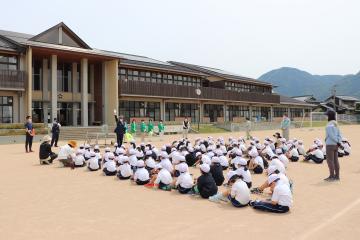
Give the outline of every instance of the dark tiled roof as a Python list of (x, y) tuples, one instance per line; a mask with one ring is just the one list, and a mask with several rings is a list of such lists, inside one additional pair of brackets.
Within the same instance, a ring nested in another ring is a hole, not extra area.
[(289, 105), (296, 105), (301, 106), (299, 105), (303, 106), (314, 107), (317, 105), (307, 103), (302, 101), (297, 100), (293, 98), (281, 95), (280, 96), (280, 104)]
[(183, 73), (200, 76), (205, 76), (205, 74), (201, 73), (202, 72), (192, 70), (184, 67), (161, 61), (151, 58), (143, 56), (128, 54), (109, 51), (105, 51), (103, 52), (108, 52), (117, 56), (123, 60), (120, 61), (120, 65), (125, 66), (141, 67), (156, 68), (160, 70), (167, 71), (178, 72)]
[(208, 67), (197, 65), (172, 61), (170, 61), (170, 63), (191, 69), (197, 71), (199, 71), (205, 74), (222, 78), (232, 81), (238, 81), (263, 85), (268, 86), (272, 86), (272, 84), (264, 82), (254, 79), (242, 76), (232, 73), (219, 69)]

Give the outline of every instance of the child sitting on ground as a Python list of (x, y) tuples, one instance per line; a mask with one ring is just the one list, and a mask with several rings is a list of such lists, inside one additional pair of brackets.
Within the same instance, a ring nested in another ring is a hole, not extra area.
[(177, 188), (179, 192), (179, 193), (184, 194), (189, 193), (191, 190), (193, 186), (193, 181), (192, 177), (189, 172), (188, 167), (189, 166), (185, 163), (181, 163), (177, 166), (177, 170), (180, 172), (180, 176), (177, 179), (175, 184), (175, 188)]
[(227, 190), (223, 192), (210, 197), (209, 200), (215, 202), (225, 201), (226, 202), (229, 200), (233, 206), (238, 208), (247, 206), (249, 204), (250, 200), (250, 193), (249, 189), (247, 185), (242, 179), (242, 177), (236, 174), (232, 175), (234, 176), (231, 176), (228, 182), (228, 186), (232, 188)]
[(198, 194), (203, 198), (207, 199), (212, 196), (216, 194), (218, 190), (218, 188), (213, 177), (212, 176), (210, 172), (210, 167), (208, 164), (204, 163), (200, 165), (200, 169), (201, 175), (196, 181), (196, 184), (193, 186), (192, 191), (194, 194)]
[(101, 167), (101, 159), (100, 159), (96, 156), (95, 152), (89, 152), (90, 154), (90, 158), (88, 162), (88, 169), (91, 171), (96, 171), (100, 169)]
[(116, 164), (114, 160), (115, 157), (113, 153), (111, 152), (110, 153), (107, 157), (108, 159), (105, 163), (103, 167), (103, 172), (104, 172), (106, 176), (112, 176), (116, 175)]
[(308, 161), (312, 160), (314, 162), (318, 164), (321, 164), (323, 162), (324, 158), (324, 156), (322, 150), (319, 149), (318, 145), (314, 144), (313, 144), (311, 148), (307, 151), (307, 155), (305, 157), (304, 161)]
[(81, 149), (78, 149), (76, 152), (76, 157), (74, 159), (74, 166), (77, 167), (84, 167), (86, 164), (86, 162)]
[(261, 156), (259, 156), (258, 151), (254, 148), (252, 148), (248, 153), (250, 157), (249, 164), (249, 169), (253, 171), (256, 174), (262, 174), (264, 169), (264, 164), (263, 160)]
[(284, 213), (288, 212), (291, 206), (292, 202), (292, 194), (290, 189), (289, 186), (280, 181), (280, 177), (276, 174), (273, 174), (268, 177), (268, 183), (272, 191), (272, 194), (271, 201), (262, 201), (256, 200), (249, 203), (254, 209), (264, 211), (276, 213)]
[(143, 160), (139, 160), (138, 162), (137, 160), (136, 170), (134, 174), (134, 181), (135, 181), (137, 185), (144, 185), (148, 183), (149, 183), (150, 179), (149, 173), (145, 168), (145, 164)]
[(173, 181), (171, 174), (167, 169), (163, 167), (161, 163), (156, 166), (156, 170), (149, 183), (144, 186), (151, 188), (155, 186), (157, 186), (159, 189), (167, 191), (171, 191), (171, 184)]
[(127, 156), (123, 156), (119, 162), (118, 162), (120, 165), (118, 169), (117, 177), (121, 180), (125, 180), (130, 179), (133, 173), (133, 172), (129, 163), (129, 158)]

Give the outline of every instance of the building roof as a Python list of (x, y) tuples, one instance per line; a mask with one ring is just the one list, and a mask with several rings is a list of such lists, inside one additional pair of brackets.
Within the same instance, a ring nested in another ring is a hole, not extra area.
[(358, 98), (352, 96), (338, 95), (336, 97), (342, 100), (349, 101), (360, 101)]
[(257, 84), (265, 86), (272, 86), (272, 84), (254, 79), (231, 73), (220, 69), (208, 67), (197, 65), (185, 63), (180, 62), (170, 61), (171, 64), (177, 65), (197, 71), (201, 72), (208, 75), (222, 78), (226, 80), (243, 82)]
[(158, 69), (162, 71), (168, 71), (177, 72), (194, 75), (201, 76), (206, 76), (203, 73), (179, 66), (172, 64), (171, 63), (158, 60), (144, 56), (122, 53), (110, 51), (106, 51), (102, 50), (105, 52), (108, 52), (117, 56), (122, 59), (120, 63), (121, 66), (128, 66), (141, 67), (155, 69), (153, 68)]
[(304, 102), (305, 101), (302, 101), (289, 97), (282, 95), (280, 95), (280, 104), (289, 105), (303, 106), (310, 107), (315, 107), (316, 105)]
[(305, 96), (300, 96), (292, 97), (293, 99), (304, 102), (311, 103), (318, 103), (318, 102), (314, 96), (312, 95), (303, 95)]
[[(83, 48), (79, 47), (69, 46), (58, 44), (48, 43), (44, 42), (34, 41), (40, 34), (38, 35), (34, 36), (34, 35), (27, 34), (4, 30), (0, 30), (0, 36), (1, 38), (18, 45), (23, 47), (28, 46), (43, 48), (47, 48), (66, 51), (73, 52), (95, 55), (108, 56), (106, 57), (118, 58), (118, 56), (105, 51), (99, 50), (100, 49)], [(40, 33), (43, 34), (56, 27), (63, 26), (67, 26), (60, 23), (42, 33)]]

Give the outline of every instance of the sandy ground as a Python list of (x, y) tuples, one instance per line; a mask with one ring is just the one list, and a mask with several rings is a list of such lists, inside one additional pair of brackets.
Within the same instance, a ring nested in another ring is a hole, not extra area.
[[(2, 165), (0, 169), (0, 239), (54, 239), (179, 239), (238, 239), (248, 237), (255, 239), (358, 239), (360, 232), (360, 192), (356, 189), (359, 185), (360, 173), (359, 159), (360, 155), (359, 144), (360, 126), (344, 126), (340, 129), (353, 145), (353, 156), (341, 159), (341, 182), (327, 183), (322, 180), (328, 176), (326, 164), (318, 165), (300, 162), (289, 164), (288, 174), (294, 182), (294, 205), (290, 213), (283, 215), (258, 212), (249, 207), (242, 209), (237, 209), (226, 203), (218, 204), (188, 195), (182, 196), (175, 191), (165, 192), (132, 185), (129, 181), (120, 181), (112, 177), (105, 177), (99, 172), (88, 172), (85, 168), (73, 170), (61, 168), (57, 162), (50, 166), (40, 166), (37, 159), (39, 142), (35, 144), (36, 154), (24, 154), (23, 144), (0, 145)], [(315, 137), (324, 138), (324, 129), (298, 129), (291, 132), (292, 137), (305, 140), (307, 147)], [(253, 185), (258, 185), (265, 180), (265, 175), (253, 176)], [(271, 135), (272, 131), (264, 131), (253, 134), (260, 137)], [(158, 146), (179, 136), (167, 136), (163, 142), (155, 142)], [(240, 136), (233, 134), (213, 134), (214, 137), (221, 136)], [(198, 169), (191, 169), (198, 174)], [(260, 197), (253, 194), (253, 199)]]

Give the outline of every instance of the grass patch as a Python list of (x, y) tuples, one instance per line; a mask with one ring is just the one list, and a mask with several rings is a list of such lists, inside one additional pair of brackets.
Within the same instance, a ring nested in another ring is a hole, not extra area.
[(192, 128), (199, 133), (223, 133), (228, 132), (227, 130), (220, 128), (219, 128), (212, 124), (200, 124), (200, 126), (199, 130), (198, 132), (197, 124), (196, 125), (192, 125)]

